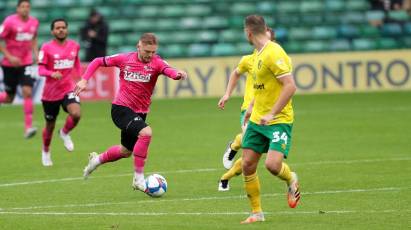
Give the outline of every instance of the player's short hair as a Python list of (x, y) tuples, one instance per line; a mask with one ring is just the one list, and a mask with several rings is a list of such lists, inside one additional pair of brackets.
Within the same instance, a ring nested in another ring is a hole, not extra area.
[(139, 40), (142, 44), (147, 45), (156, 45), (158, 44), (158, 40), (154, 33), (145, 33), (143, 34), (142, 34)]
[(56, 18), (58, 19), (54, 19), (51, 23), (50, 28), (52, 31), (54, 28), (54, 26), (56, 22), (60, 22), (61, 21), (65, 23), (66, 27), (68, 27), (68, 22), (63, 18)]
[(23, 3), (26, 2), (30, 4), (30, 0), (18, 0), (17, 5), (18, 6), (19, 6)]
[(245, 28), (249, 29), (252, 34), (264, 34), (266, 31), (266, 25), (265, 21), (263, 17), (259, 15), (250, 15), (245, 18), (244, 23)]
[(270, 39), (271, 41), (275, 41), (276, 40), (275, 33), (275, 31), (271, 28), (269, 27), (267, 28), (270, 34)]

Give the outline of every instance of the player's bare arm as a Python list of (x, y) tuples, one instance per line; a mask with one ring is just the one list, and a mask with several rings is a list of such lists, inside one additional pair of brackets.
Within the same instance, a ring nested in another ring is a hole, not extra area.
[(283, 86), (283, 88), (278, 99), (275, 103), (269, 114), (264, 115), (261, 119), (260, 123), (261, 125), (265, 125), (267, 124), (274, 119), (275, 115), (281, 112), (286, 105), (292, 97), (294, 94), (296, 90), (296, 86), (292, 74), (288, 74), (290, 75), (286, 75), (279, 78), (278, 79), (281, 83)]
[(237, 69), (236, 69), (232, 71), (230, 75), (229, 80), (225, 93), (220, 99), (218, 103), (218, 107), (221, 109), (224, 109), (225, 105), (225, 104), (229, 99), (234, 89), (237, 85), (239, 79), (241, 75), (239, 73)]

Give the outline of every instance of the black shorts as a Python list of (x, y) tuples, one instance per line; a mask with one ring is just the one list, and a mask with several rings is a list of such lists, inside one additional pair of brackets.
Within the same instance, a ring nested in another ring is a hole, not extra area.
[(144, 128), (148, 126), (145, 122), (147, 114), (143, 113), (136, 113), (128, 107), (112, 104), (111, 115), (114, 123), (121, 131), (121, 144), (129, 150), (132, 151), (137, 140), (139, 132)]
[(4, 79), (5, 91), (10, 95), (15, 95), (17, 90), (17, 86), (19, 85), (24, 86), (28, 86), (33, 87), (35, 81), (36, 80), (31, 77), (31, 66), (12, 67), (2, 66), (3, 73)]
[(71, 93), (66, 94), (63, 99), (56, 101), (46, 101), (42, 100), (44, 115), (46, 121), (54, 121), (56, 120), (59, 113), (60, 107), (60, 105), (67, 114), (68, 110), (67, 112), (67, 106), (70, 104), (75, 103), (80, 104), (80, 100), (78, 96), (74, 96), (73, 92), (69, 92)]

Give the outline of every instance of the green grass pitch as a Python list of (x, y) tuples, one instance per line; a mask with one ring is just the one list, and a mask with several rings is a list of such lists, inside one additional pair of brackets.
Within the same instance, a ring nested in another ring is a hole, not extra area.
[[(262, 203), (266, 216), (266, 222), (243, 226), (238, 223), (248, 216), (249, 206), (243, 190), (242, 176), (231, 180), (231, 191), (223, 193), (217, 191), (217, 181), (224, 171), (221, 160), (222, 153), (228, 141), (239, 132), (239, 114), (240, 98), (233, 98), (222, 112), (217, 109), (217, 98), (205, 99), (154, 100), (148, 120), (153, 129), (153, 137), (145, 173), (158, 172), (166, 177), (170, 188), (164, 197), (155, 199), (131, 189), (132, 171), (132, 158), (125, 159), (99, 167), (86, 182), (82, 178), (82, 169), (86, 165), (88, 153), (94, 151), (101, 152), (111, 145), (119, 144), (119, 132), (110, 119), (110, 102), (82, 103), (82, 119), (79, 126), (71, 133), (76, 149), (72, 154), (65, 151), (55, 130), (51, 147), (54, 166), (46, 168), (41, 165), (41, 131), (31, 140), (23, 140), (22, 110), (20, 106), (0, 106), (1, 157), (0, 166), (0, 229), (213, 229), (411, 229), (411, 91), (397, 92), (318, 95), (297, 95), (294, 99), (295, 119), (291, 152), (287, 161), (299, 175), (302, 194), (301, 204), (294, 210), (287, 207), (284, 183), (267, 172), (261, 163), (258, 169), (262, 188)], [(36, 105), (35, 123), (38, 127), (43, 128), (42, 108)], [(61, 110), (56, 129), (62, 126), (65, 115)]]

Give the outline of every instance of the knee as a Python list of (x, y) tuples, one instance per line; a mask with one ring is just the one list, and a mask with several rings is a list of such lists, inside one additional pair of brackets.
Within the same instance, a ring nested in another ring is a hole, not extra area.
[(265, 164), (265, 166), (267, 170), (271, 172), (272, 174), (277, 175), (278, 175), (280, 171), (282, 166), (282, 162), (280, 161), (267, 161), (266, 159)]
[(138, 135), (139, 135), (139, 137), (145, 136), (150, 137), (152, 136), (152, 130), (150, 126), (148, 126), (146, 127), (141, 130), (140, 131)]
[(242, 166), (242, 167), (244, 175), (248, 175), (253, 174), (256, 170), (256, 166), (257, 164), (253, 161), (249, 159), (244, 159), (243, 157)]
[(129, 150), (123, 146), (121, 146), (120, 153), (120, 155), (121, 153), (123, 157), (126, 158), (130, 157), (132, 155), (132, 151)]
[(77, 111), (70, 114), (70, 115), (75, 122), (78, 122), (80, 120), (81, 116), (81, 112), (79, 111)]

